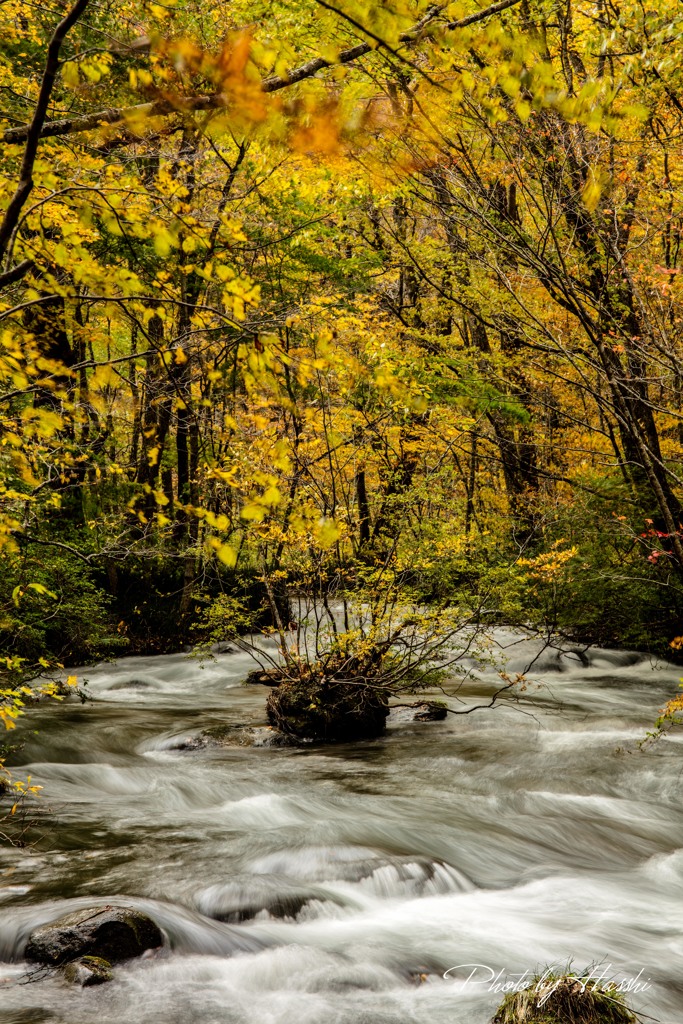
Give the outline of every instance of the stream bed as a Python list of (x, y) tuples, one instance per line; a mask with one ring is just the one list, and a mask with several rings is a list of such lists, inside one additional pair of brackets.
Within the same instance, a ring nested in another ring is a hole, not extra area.
[[(267, 744), (264, 685), (241, 685), (254, 664), (247, 654), (228, 651), (203, 664), (183, 654), (129, 658), (81, 671), (92, 700), (33, 708), (22, 724), (23, 750), (13, 771), (43, 786), (31, 847), (0, 847), (0, 1023), (5, 1024), (190, 1024), (487, 1024), (502, 998), (498, 985), (551, 964), (581, 972), (590, 965), (616, 979), (639, 978), (629, 1004), (663, 1024), (683, 1022), (683, 729), (641, 750), (639, 744), (678, 685), (682, 669), (626, 652), (543, 649), (504, 631), (496, 631), (498, 658), (510, 673), (530, 667), (526, 703), (420, 724), (398, 714), (381, 740), (359, 744), (279, 748)], [(116, 968), (113, 982), (82, 990), (56, 976), (40, 977), (21, 958), (30, 930), (73, 909), (109, 903), (137, 907), (149, 914), (166, 934), (164, 949)], [(453, 710), (485, 702), (501, 682), (494, 669), (474, 668), (465, 683), (446, 686)], [(193, 740), (204, 728), (228, 724), (232, 744), (199, 746)]]

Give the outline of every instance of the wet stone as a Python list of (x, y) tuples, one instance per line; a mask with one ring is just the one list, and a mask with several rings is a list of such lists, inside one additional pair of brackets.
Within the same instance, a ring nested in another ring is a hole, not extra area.
[(84, 956), (64, 965), (61, 969), (63, 977), (70, 983), (82, 987), (88, 987), (101, 984), (111, 980), (113, 976), (110, 963), (103, 958), (94, 956)]
[(390, 709), (389, 721), (393, 723), (426, 722), (443, 720), (447, 717), (448, 711), (445, 704), (435, 701), (424, 701), (408, 706), (395, 706)]
[(35, 930), (31, 935), (25, 950), (25, 959), (44, 964), (58, 966), (85, 956), (102, 958), (111, 963), (139, 956), (146, 950), (162, 945), (163, 940), (160, 930), (154, 922), (144, 914), (132, 909), (107, 906), (79, 911)]
[(289, 747), (302, 745), (307, 742), (285, 734), (271, 727), (233, 724), (214, 726), (193, 735), (178, 739), (164, 749), (188, 753), (219, 747)]

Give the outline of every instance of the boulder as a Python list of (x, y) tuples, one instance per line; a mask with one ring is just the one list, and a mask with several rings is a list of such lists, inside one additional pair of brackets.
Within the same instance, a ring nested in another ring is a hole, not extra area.
[(61, 968), (63, 976), (69, 983), (83, 987), (87, 987), (100, 984), (112, 980), (113, 976), (110, 963), (105, 959), (94, 956), (84, 956), (70, 962)]
[(426, 701), (415, 705), (414, 721), (424, 722), (429, 721), (437, 721), (446, 719), (448, 712), (446, 705), (435, 701)]
[(283, 682), (272, 690), (267, 699), (266, 710), (271, 725), (280, 732), (303, 740), (329, 742), (347, 742), (378, 737), (384, 733), (389, 710), (386, 692), (378, 688), (359, 683), (349, 683), (312, 676), (307, 679)]
[(637, 1019), (625, 1004), (621, 995), (615, 991), (608, 991), (600, 984), (582, 984), (574, 975), (554, 976), (547, 973), (541, 977), (533, 979), (529, 987), (523, 991), (508, 994), (490, 1024), (637, 1024)]
[(97, 957), (113, 963), (139, 956), (146, 950), (162, 945), (163, 940), (160, 930), (154, 922), (141, 912), (126, 908), (107, 906), (78, 911), (37, 929), (30, 936), (25, 951), (26, 959), (48, 965), (59, 966), (83, 957)]

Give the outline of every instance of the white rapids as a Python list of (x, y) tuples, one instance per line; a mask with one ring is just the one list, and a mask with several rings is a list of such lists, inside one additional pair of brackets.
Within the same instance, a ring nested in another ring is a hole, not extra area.
[[(546, 648), (498, 629), (494, 636), (510, 674), (530, 667), (526, 702), (423, 725), (396, 720), (381, 740), (363, 744), (278, 749), (265, 744), (245, 745), (250, 729), (264, 726), (265, 687), (240, 685), (254, 664), (246, 654), (227, 651), (204, 665), (185, 655), (127, 659), (81, 671), (93, 702), (34, 708), (23, 724), (23, 765), (13, 769), (43, 786), (31, 847), (0, 847), (0, 1024), (314, 1024), (487, 1024), (501, 999), (500, 982), (552, 965), (582, 970), (592, 964), (615, 978), (639, 978), (644, 987), (630, 997), (634, 1008), (663, 1024), (683, 1022), (683, 736), (674, 732), (654, 745), (639, 746), (666, 699), (676, 691), (682, 669), (626, 652)], [(72, 909), (106, 903), (137, 906), (155, 919), (167, 939), (163, 951), (117, 967), (113, 983), (81, 991), (55, 976), (33, 978), (21, 955), (31, 929)], [(474, 666), (465, 683), (445, 686), (454, 711), (486, 702), (499, 681), (494, 669)], [(229, 725), (236, 742), (221, 746), (193, 743), (204, 728)]]

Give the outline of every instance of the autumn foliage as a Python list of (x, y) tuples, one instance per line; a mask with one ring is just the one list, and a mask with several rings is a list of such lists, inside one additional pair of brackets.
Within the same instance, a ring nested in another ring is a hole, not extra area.
[[(598, 640), (664, 650), (681, 632), (683, 449), (681, 351), (681, 135), (683, 84), (677, 59), (683, 16), (673, 0), (655, 5), (514, 0), (497, 4), (345, 3), (79, 3), (59, 11), (10, 0), (0, 6), (3, 145), (0, 154), (0, 465), (0, 526), (6, 723), (22, 705), (16, 684), (102, 652), (182, 643), (222, 600), (285, 633), (292, 595), (374, 601), (404, 585), (414, 606), (455, 606), (469, 620), (529, 622)], [(103, 614), (59, 647), (36, 623), (92, 586)], [(50, 559), (59, 554), (60, 578), (50, 578)]]

